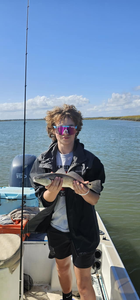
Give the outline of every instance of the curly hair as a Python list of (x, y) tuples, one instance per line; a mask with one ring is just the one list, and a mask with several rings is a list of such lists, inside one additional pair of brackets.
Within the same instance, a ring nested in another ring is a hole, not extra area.
[(62, 107), (53, 107), (55, 108), (50, 111), (47, 111), (47, 115), (46, 115), (45, 119), (47, 123), (47, 127), (46, 127), (48, 134), (50, 138), (55, 141), (56, 139), (55, 135), (53, 133), (54, 128), (52, 127), (61, 120), (65, 120), (63, 119), (68, 118), (72, 119), (75, 124), (76, 127), (77, 125), (77, 131), (76, 136), (78, 135), (81, 130), (83, 123), (82, 121), (83, 119), (81, 112), (77, 110), (75, 106), (73, 105), (64, 104)]

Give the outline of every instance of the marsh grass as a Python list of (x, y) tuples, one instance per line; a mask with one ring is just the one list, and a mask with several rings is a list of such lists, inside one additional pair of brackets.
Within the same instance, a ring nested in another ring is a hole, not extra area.
[(97, 120), (101, 119), (106, 120), (123, 120), (136, 121), (140, 121), (140, 115), (137, 115), (133, 116), (128, 116), (114, 117), (97, 117), (93, 118), (95, 117), (89, 117), (83, 119), (85, 120), (93, 120), (93, 119)]

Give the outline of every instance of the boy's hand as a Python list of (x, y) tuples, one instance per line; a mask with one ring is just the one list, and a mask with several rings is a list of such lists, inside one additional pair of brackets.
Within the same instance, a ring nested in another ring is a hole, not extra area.
[(87, 187), (86, 186), (87, 183), (88, 185), (89, 181), (83, 181), (83, 183), (81, 183), (77, 181), (74, 180), (73, 183), (73, 185), (75, 193), (80, 194), (78, 195), (82, 194), (86, 194), (88, 192), (89, 188)]
[(51, 193), (51, 192), (55, 193), (59, 193), (59, 192), (62, 188), (63, 180), (64, 179), (60, 177), (56, 177), (51, 183), (50, 185), (44, 187)]
[(99, 195), (90, 190), (89, 188), (84, 185), (85, 184), (89, 183), (88, 182), (88, 181), (81, 183), (77, 182), (79, 181), (74, 181), (73, 184), (74, 189), (75, 193), (76, 193), (82, 196), (85, 201), (92, 205), (94, 205), (98, 202), (99, 198)]
[(44, 199), (49, 202), (53, 202), (61, 189), (62, 189), (63, 179), (59, 177), (56, 177), (51, 183), (51, 184), (45, 187), (46, 189), (46, 190), (43, 195)]

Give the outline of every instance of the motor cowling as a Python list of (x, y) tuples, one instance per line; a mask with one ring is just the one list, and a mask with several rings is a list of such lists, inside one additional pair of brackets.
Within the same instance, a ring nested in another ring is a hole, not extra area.
[[(9, 186), (14, 187), (22, 187), (22, 182), (23, 164), (23, 155), (17, 155), (13, 160), (11, 165), (10, 172)], [(29, 177), (30, 172), (33, 164), (36, 158), (36, 156), (28, 154), (25, 154), (24, 179), (24, 187), (31, 187), (31, 185)]]

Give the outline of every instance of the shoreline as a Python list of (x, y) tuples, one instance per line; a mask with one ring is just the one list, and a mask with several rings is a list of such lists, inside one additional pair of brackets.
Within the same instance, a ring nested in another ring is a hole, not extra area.
[(137, 116), (128, 116), (114, 117), (87, 117), (83, 119), (85, 120), (120, 120), (135, 121), (140, 121), (140, 115), (135, 115)]
[[(113, 117), (84, 117), (83, 120), (120, 120), (135, 121), (140, 121), (140, 115), (135, 115), (133, 116), (129, 116)], [(22, 119), (9, 119), (5, 120), (0, 120), (0, 122), (11, 121), (25, 121)], [(26, 119), (26, 121), (37, 121), (44, 120), (45, 122), (45, 118), (40, 118), (42, 119)]]

